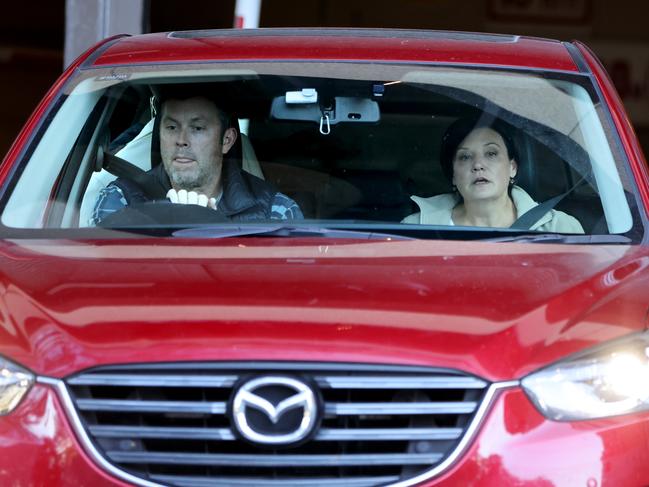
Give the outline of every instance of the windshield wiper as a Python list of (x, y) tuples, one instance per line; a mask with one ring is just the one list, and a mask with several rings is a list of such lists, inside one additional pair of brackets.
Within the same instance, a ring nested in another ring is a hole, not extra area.
[(173, 231), (172, 236), (176, 237), (199, 238), (221, 238), (251, 236), (278, 237), (310, 237), (379, 240), (411, 240), (415, 238), (402, 235), (373, 231), (346, 230), (326, 227), (277, 224), (246, 224), (244, 225), (218, 225), (189, 228)]
[(534, 243), (556, 243), (579, 244), (628, 244), (633, 243), (631, 239), (622, 235), (579, 235), (569, 234), (571, 235), (552, 233), (524, 233), (526, 234), (511, 235), (487, 238), (480, 240), (491, 242), (511, 242)]
[[(176, 237), (199, 238), (220, 238), (253, 236), (274, 237), (309, 237), (374, 240), (411, 240), (424, 238), (445, 239), (449, 238), (487, 242), (551, 243), (576, 244), (632, 244), (632, 239), (622, 235), (597, 235), (521, 232), (501, 234), (495, 237), (493, 232), (468, 232), (433, 229), (433, 235), (428, 235), (430, 228), (426, 231), (422, 228), (417, 232), (412, 232), (399, 228), (400, 233), (380, 231), (370, 227), (361, 229), (328, 227), (318, 225), (256, 224), (247, 223), (242, 225), (234, 224), (223, 224), (180, 229), (172, 232), (172, 236)], [(392, 226), (388, 226), (389, 230), (393, 230)]]

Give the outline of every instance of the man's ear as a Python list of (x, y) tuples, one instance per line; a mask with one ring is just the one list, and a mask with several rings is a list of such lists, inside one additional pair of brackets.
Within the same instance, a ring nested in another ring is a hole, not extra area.
[(222, 142), (222, 153), (227, 154), (232, 147), (236, 141), (237, 137), (237, 131), (234, 127), (230, 127), (224, 131)]

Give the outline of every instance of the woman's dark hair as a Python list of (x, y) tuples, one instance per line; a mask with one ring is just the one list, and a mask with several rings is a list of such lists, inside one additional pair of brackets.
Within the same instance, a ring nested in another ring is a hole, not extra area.
[(440, 163), (444, 174), (450, 183), (452, 182), (453, 174), (453, 161), (457, 150), (462, 141), (475, 129), (480, 128), (490, 128), (499, 134), (502, 138), (505, 144), (507, 151), (509, 160), (514, 159), (520, 165), (518, 154), (512, 134), (512, 128), (503, 121), (488, 114), (483, 114), (478, 117), (471, 117), (461, 118), (452, 123), (447, 129), (442, 139), (440, 154)]

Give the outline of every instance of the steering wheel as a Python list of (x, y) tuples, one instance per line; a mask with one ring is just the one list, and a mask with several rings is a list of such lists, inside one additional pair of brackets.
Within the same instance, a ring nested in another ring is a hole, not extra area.
[(221, 223), (229, 221), (222, 212), (198, 205), (190, 204), (176, 204), (164, 201), (153, 201), (129, 205), (107, 216), (99, 223), (99, 227), (134, 227), (143, 226), (182, 227), (200, 224)]

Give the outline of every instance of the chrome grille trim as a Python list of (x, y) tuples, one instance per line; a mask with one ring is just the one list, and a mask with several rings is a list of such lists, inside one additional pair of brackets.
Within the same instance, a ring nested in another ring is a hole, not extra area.
[[(362, 429), (358, 428), (350, 429), (340, 429), (322, 428), (315, 437), (313, 441), (342, 441), (355, 439), (366, 441), (405, 440), (454, 440), (461, 437), (463, 430), (459, 428), (386, 428)], [(89, 430), (95, 437), (108, 438), (121, 438), (127, 436), (133, 438), (210, 439), (225, 441), (236, 440), (230, 429), (224, 428), (199, 428), (130, 426), (110, 425), (89, 426)]]
[[(321, 386), (337, 389), (371, 389), (379, 387), (385, 389), (483, 389), (489, 384), (484, 381), (469, 377), (453, 377), (447, 378), (429, 377), (425, 378), (413, 377), (386, 378), (378, 377), (355, 377), (351, 378), (330, 376), (317, 376), (313, 379)], [(90, 373), (68, 380), (69, 385), (99, 385), (122, 386), (164, 387), (232, 387), (237, 380), (237, 376), (203, 376), (163, 375), (97, 374)]]
[[(179, 475), (153, 474), (149, 480), (134, 475), (114, 465), (106, 459), (90, 438), (78, 413), (66, 384), (61, 380), (44, 377), (38, 377), (38, 382), (55, 388), (63, 403), (76, 433), (85, 449), (100, 467), (119, 478), (140, 486), (160, 486), (159, 482), (173, 481), (179, 485), (198, 486), (207, 485), (276, 485), (280, 483), (287, 486), (294, 485), (333, 485), (327, 477), (315, 479), (286, 479), (280, 477), (267, 483), (264, 479), (255, 477), (252, 484), (244, 477), (223, 477), (223, 483), (212, 477), (204, 479), (199, 475), (190, 477)], [(411, 486), (432, 478), (444, 471), (456, 461), (471, 441), (494, 398), (501, 390), (519, 386), (519, 381), (508, 381), (488, 385), (471, 420), (453, 449), (441, 462), (415, 476), (402, 480), (390, 475), (377, 475), (368, 477), (343, 478), (339, 485), (359, 486), (364, 485), (388, 484), (395, 487), (404, 487)], [(337, 434), (323, 427), (320, 440), (325, 441), (327, 434)], [(238, 364), (229, 364), (231, 368), (237, 368)], [(329, 441), (339, 441), (334, 435)], [(390, 367), (400, 372), (401, 367)], [(413, 457), (408, 452), (404, 457)], [(305, 364), (294, 364), (294, 371), (297, 366)], [(381, 461), (376, 466), (386, 464)], [(364, 366), (371, 369), (376, 366)], [(127, 455), (123, 452), (117, 452), (121, 455)], [(420, 434), (428, 434), (424, 430)], [(347, 366), (341, 369), (347, 370)]]
[(225, 414), (226, 410), (226, 402), (171, 401), (133, 400), (80, 399), (77, 399), (76, 403), (78, 408), (84, 411), (111, 411), (134, 412), (166, 412), (185, 413), (208, 414)]
[(379, 387), (383, 389), (484, 389), (488, 384), (487, 382), (470, 377), (448, 377), (444, 378), (432, 377), (421, 378), (417, 377), (400, 377), (396, 378), (388, 377), (354, 377), (316, 376), (315, 379), (318, 384), (322, 386), (326, 386), (335, 389), (371, 389)]
[(82, 376), (73, 378), (67, 381), (71, 385), (93, 385), (126, 386), (161, 387), (232, 387), (238, 377), (229, 375), (221, 376), (163, 375), (107, 374), (87, 374)]
[(325, 414), (342, 416), (349, 415), (364, 415), (381, 414), (404, 415), (445, 414), (462, 414), (473, 413), (477, 407), (477, 403), (473, 402), (445, 402), (441, 403), (416, 404), (408, 403), (353, 403), (349, 404), (341, 403), (325, 405)]
[(88, 429), (95, 437), (102, 438), (119, 438), (128, 437), (133, 438), (188, 439), (203, 439), (210, 440), (231, 441), (236, 438), (228, 428), (193, 428), (171, 427), (154, 427), (136, 426), (138, 427), (113, 425), (108, 426), (104, 425), (88, 426)]
[[(167, 401), (78, 399), (76, 403), (80, 410), (88, 411), (156, 412), (199, 413), (208, 414), (226, 414), (226, 402)], [(360, 415), (383, 414), (406, 415), (439, 414), (461, 414), (474, 412), (477, 406), (476, 402), (446, 402), (431, 404), (391, 403), (354, 403), (350, 404), (338, 403), (326, 405), (325, 410), (325, 415)]]
[(407, 440), (454, 440), (460, 438), (463, 432), (462, 428), (386, 428), (362, 429), (358, 428), (350, 429), (332, 429), (322, 428), (315, 438), (314, 441), (341, 441), (355, 439), (365, 441)]
[(394, 476), (361, 477), (353, 479), (329, 478), (322, 478), (316, 483), (304, 480), (288, 479), (270, 479), (226, 477), (218, 478), (201, 478), (181, 476), (161, 475), (152, 476), (155, 480), (185, 487), (202, 487), (223, 486), (227, 487), (234, 486), (247, 486), (254, 485), (258, 487), (329, 487), (333, 486), (352, 487), (369, 487), (379, 485), (386, 485), (399, 479)]
[(179, 452), (163, 453), (119, 452), (107, 451), (106, 455), (114, 461), (127, 464), (138, 463), (168, 464), (221, 466), (264, 467), (302, 467), (347, 466), (368, 465), (372, 466), (389, 465), (427, 465), (438, 462), (444, 455), (440, 454), (416, 454), (412, 453), (400, 454), (348, 454), (344, 456), (324, 455), (273, 455), (259, 454), (255, 455), (239, 454), (191, 454)]

